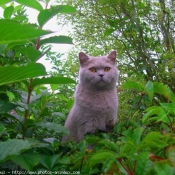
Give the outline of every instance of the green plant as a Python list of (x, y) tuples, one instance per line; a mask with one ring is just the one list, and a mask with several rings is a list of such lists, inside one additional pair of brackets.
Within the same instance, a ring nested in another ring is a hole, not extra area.
[[(0, 29), (1, 33), (0, 44), (0, 164), (0, 170), (13, 171), (27, 171), (33, 173), (45, 173), (56, 174), (60, 173), (65, 174), (69, 171), (73, 174), (88, 174), (97, 175), (101, 174), (126, 175), (175, 175), (175, 113), (174, 74), (173, 70), (174, 66), (174, 52), (172, 27), (173, 23), (173, 3), (160, 1), (115, 1), (111, 0), (99, 1), (69, 1), (68, 3), (76, 5), (78, 12), (74, 7), (67, 5), (58, 5), (48, 8), (49, 0), (42, 0), (46, 8), (42, 7), (40, 1), (34, 0), (16, 0), (17, 5), (10, 0), (1, 0), (0, 5), (4, 10), (4, 18), (0, 20)], [(43, 30), (43, 25), (58, 13), (61, 14), (61, 21), (64, 15), (75, 26), (73, 36), (76, 42), (76, 48), (86, 51), (90, 54), (95, 55), (103, 54), (112, 49), (118, 49), (118, 67), (121, 72), (119, 82), (119, 113), (117, 122), (110, 133), (101, 133), (89, 134), (79, 144), (72, 141), (61, 143), (62, 134), (69, 134), (67, 130), (63, 125), (67, 114), (73, 102), (73, 94), (75, 83), (71, 78), (77, 79), (78, 65), (75, 59), (75, 50), (70, 53), (66, 62), (59, 60), (60, 54), (51, 52), (49, 43), (65, 43), (72, 44), (72, 38), (65, 36), (48, 37), (51, 32)], [(25, 6), (38, 10), (37, 24), (29, 24)], [(36, 62), (44, 55), (53, 63), (53, 71), (48, 73), (43, 65)], [(72, 16), (67, 13), (74, 13)], [(149, 19), (149, 26), (147, 20)]]
[[(48, 154), (53, 155), (55, 151), (51, 144), (54, 139), (58, 142), (60, 141), (60, 133), (69, 133), (63, 126), (64, 116), (61, 112), (56, 112), (58, 109), (58, 99), (57, 94), (61, 94), (57, 90), (60, 84), (69, 84), (76, 82), (70, 78), (60, 75), (55, 76), (47, 73), (44, 66), (36, 62), (43, 56), (49, 53), (50, 47), (44, 47), (48, 43), (65, 44), (72, 44), (72, 39), (67, 36), (57, 36), (47, 37), (47, 35), (53, 33), (52, 31), (47, 31), (42, 29), (45, 23), (58, 13), (75, 13), (76, 11), (74, 7), (66, 5), (60, 5), (48, 7), (49, 0), (45, 1), (45, 9), (37, 0), (27, 1), (16, 0), (17, 5), (10, 1), (2, 0), (0, 5), (4, 10), (3, 14), (4, 18), (0, 20), (1, 35), (0, 42), (0, 123), (0, 151), (0, 163), (1, 161), (0, 169), (7, 170), (38, 170), (43, 168), (46, 164), (44, 158)], [(34, 9), (38, 11), (37, 20), (38, 24), (30, 24), (28, 21), (28, 17), (26, 14), (26, 6)], [(43, 85), (47, 84), (51, 86), (51, 92)], [(48, 137), (52, 135), (52, 138)]]

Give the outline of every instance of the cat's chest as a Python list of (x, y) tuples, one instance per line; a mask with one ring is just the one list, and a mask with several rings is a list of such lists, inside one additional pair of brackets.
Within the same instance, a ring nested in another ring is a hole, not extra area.
[(78, 105), (83, 108), (89, 109), (97, 111), (100, 111), (106, 109), (106, 110), (110, 110), (114, 108), (116, 108), (117, 104), (117, 95), (115, 91), (116, 90), (111, 91), (107, 91), (103, 90), (104, 91), (99, 91), (93, 92), (85, 90), (87, 91), (85, 91), (80, 89), (76, 91), (75, 98), (77, 105)]

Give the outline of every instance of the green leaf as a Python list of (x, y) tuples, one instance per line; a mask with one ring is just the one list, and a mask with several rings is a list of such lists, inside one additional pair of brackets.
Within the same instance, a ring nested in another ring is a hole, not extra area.
[(31, 78), (39, 76), (46, 75), (45, 67), (41, 64), (37, 63), (30, 63), (24, 66), (16, 67), (17, 66), (12, 66), (0, 67), (0, 85), (16, 82), (29, 78)]
[(132, 81), (127, 81), (129, 82), (125, 82), (122, 84), (122, 88), (125, 89), (131, 89), (138, 90), (140, 92), (146, 91), (145, 90), (144, 86), (140, 83), (139, 83)]
[(173, 111), (175, 114), (175, 103), (160, 103), (161, 106), (167, 111)]
[(155, 82), (154, 83), (154, 87), (155, 93), (166, 96), (167, 94), (167, 86), (161, 83)]
[(162, 135), (160, 132), (151, 132), (145, 136), (143, 141), (150, 140), (162, 139), (163, 136)]
[(164, 120), (164, 122), (168, 122), (167, 121), (165, 117), (167, 116), (166, 112), (161, 108), (163, 107), (156, 106), (152, 106), (146, 109), (146, 111), (147, 113), (143, 116), (142, 120), (143, 124), (150, 116), (159, 116), (157, 117), (152, 117), (152, 119), (156, 120), (161, 118), (161, 116)]
[[(26, 41), (20, 41), (18, 42), (12, 42), (7, 45), (7, 50), (13, 50), (13, 47), (18, 46), (21, 46), (30, 42)], [(20, 47), (18, 47), (18, 48), (19, 48)]]
[(144, 148), (149, 149), (147, 148), (153, 149), (157, 149), (155, 150), (163, 148), (167, 146), (167, 143), (163, 141), (162, 137), (163, 138), (164, 137), (160, 134), (162, 133), (156, 132), (152, 132), (148, 134), (144, 137), (144, 138), (140, 145), (140, 149), (146, 149)]
[(11, 92), (10, 91), (6, 91), (6, 93), (9, 98), (10, 103), (13, 99), (15, 99), (15, 95)]
[(53, 36), (55, 37), (51, 37), (49, 38), (43, 39), (40, 41), (40, 45), (51, 43), (60, 44), (73, 44), (72, 40), (73, 39), (67, 36)]
[(70, 99), (67, 104), (68, 111), (69, 109), (70, 111), (74, 103), (74, 99)]
[(174, 175), (175, 173), (175, 168), (170, 165), (168, 161), (167, 163), (166, 159), (165, 161), (159, 161), (155, 163), (154, 168), (157, 174), (158, 175)]
[(28, 7), (30, 7), (39, 11), (43, 10), (43, 8), (40, 3), (36, 0), (16, 0), (17, 3), (18, 1), (18, 3)]
[(31, 46), (27, 46), (29, 47), (22, 47), (18, 49), (18, 53), (19, 52), (27, 57), (33, 62), (37, 61), (37, 59), (43, 54), (38, 50), (37, 50), (33, 47)]
[(9, 119), (10, 117), (13, 121), (14, 119), (22, 124), (24, 123), (24, 117), (17, 114), (10, 113), (9, 115)]
[(136, 175), (147, 175), (148, 173), (152, 168), (153, 164), (149, 159), (149, 157), (150, 153), (148, 152), (142, 152), (144, 153), (140, 153), (137, 158), (136, 167)]
[(61, 124), (46, 122), (38, 122), (40, 123), (36, 123), (36, 126), (48, 129), (48, 130), (53, 131), (57, 133), (60, 133), (69, 134), (68, 130), (62, 125)]
[(82, 140), (79, 145), (80, 147), (80, 151), (82, 155), (86, 155), (85, 154), (87, 150), (88, 143), (84, 140)]
[(7, 46), (5, 45), (1, 45), (0, 43), (0, 54), (3, 54)]
[(89, 164), (91, 168), (95, 166), (97, 164), (102, 163), (108, 159), (109, 157), (113, 157), (117, 158), (116, 153), (111, 151), (105, 151), (107, 150), (103, 151), (99, 151), (97, 152), (90, 158), (89, 163)]
[(148, 95), (151, 101), (152, 101), (154, 93), (154, 87), (153, 82), (149, 81), (146, 85), (145, 88)]
[(45, 9), (41, 11), (40, 12), (38, 16), (38, 22), (40, 26), (41, 27), (54, 16), (58, 14), (59, 13), (72, 13), (76, 12), (76, 9), (74, 7), (66, 5), (57, 5), (59, 6), (54, 6), (49, 9)]
[(35, 140), (24, 140), (12, 139), (4, 142), (0, 142), (0, 162), (6, 161), (7, 160), (13, 157), (14, 156), (19, 155), (23, 152), (30, 149), (40, 143)]
[(52, 32), (39, 29), (35, 28), (33, 25), (29, 24), (20, 24), (19, 22), (11, 20), (7, 19), (9, 20), (4, 19), (0, 19), (0, 31), (1, 35), (0, 39), (0, 43), (5, 44), (7, 44), (11, 42), (15, 42), (24, 41), (32, 39), (35, 39), (36, 37), (40, 37), (40, 36), (52, 33)]
[(0, 137), (1, 135), (5, 130), (5, 129), (4, 125), (0, 123)]
[(4, 5), (12, 1), (13, 0), (0, 0), (0, 6)]
[(4, 18), (6, 19), (10, 19), (13, 12), (14, 11), (14, 7), (12, 6), (8, 6), (10, 7), (6, 7), (4, 11)]
[(101, 141), (98, 143), (103, 144), (112, 151), (118, 151), (118, 147), (116, 143), (115, 145), (115, 143), (110, 141), (106, 139)]
[(172, 92), (168, 86), (167, 90), (168, 94), (168, 100), (172, 101), (170, 102), (175, 102), (175, 95), (173, 91)]
[(40, 155), (35, 152), (29, 151), (25, 153), (23, 153), (23, 154), (12, 157), (12, 159), (11, 160), (15, 163), (19, 165), (21, 167), (29, 171), (31, 171), (33, 168), (35, 166), (39, 163), (40, 159)]
[(9, 112), (10, 111), (16, 108), (18, 106), (12, 103), (7, 102), (0, 100), (0, 114), (3, 113)]
[(40, 78), (42, 79), (37, 78), (33, 80), (32, 85), (33, 88), (39, 85), (48, 84), (66, 84), (75, 83), (75, 81), (69, 78), (65, 77), (50, 77), (46, 78)]
[(139, 145), (141, 141), (141, 137), (144, 130), (144, 128), (136, 128), (135, 130), (134, 128), (133, 138), (135, 145), (138, 146)]
[(107, 172), (111, 167), (112, 165), (116, 160), (116, 157), (114, 156), (110, 156), (112, 157), (108, 157), (104, 162), (102, 169), (106, 174)]
[(137, 155), (138, 150), (134, 143), (131, 141), (127, 141), (122, 147), (120, 151), (120, 157), (128, 158), (132, 160), (135, 160)]
[(168, 150), (168, 158), (172, 165), (173, 166), (175, 167), (175, 147), (170, 147)]
[(106, 29), (104, 32), (104, 36), (107, 37), (113, 33), (113, 32), (117, 30), (114, 28), (108, 28), (110, 29)]
[(52, 170), (52, 169), (58, 162), (60, 158), (60, 155), (58, 155), (48, 156), (44, 155), (41, 160), (41, 164), (45, 167), (48, 169), (46, 170)]
[(166, 100), (169, 100), (173, 102), (175, 102), (175, 94), (171, 91), (169, 87), (166, 87), (168, 86), (161, 83), (155, 82), (154, 83), (154, 89), (155, 93), (162, 95), (168, 99)]

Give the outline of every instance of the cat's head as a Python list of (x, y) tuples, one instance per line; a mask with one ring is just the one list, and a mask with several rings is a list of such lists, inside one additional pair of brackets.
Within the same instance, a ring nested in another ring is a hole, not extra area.
[(89, 56), (82, 52), (79, 53), (80, 70), (79, 73), (79, 82), (83, 87), (91, 89), (113, 89), (116, 85), (116, 83), (118, 79), (118, 71), (115, 65), (116, 57), (116, 51), (113, 51), (106, 56), (95, 57)]

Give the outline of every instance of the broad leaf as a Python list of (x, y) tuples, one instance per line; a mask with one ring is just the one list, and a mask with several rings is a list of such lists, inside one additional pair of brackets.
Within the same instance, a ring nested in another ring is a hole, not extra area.
[(140, 153), (137, 158), (136, 167), (136, 175), (147, 175), (148, 173), (152, 168), (153, 164), (149, 159), (149, 157), (150, 153), (148, 152), (142, 152), (144, 153)]
[(155, 93), (162, 95), (168, 99), (166, 100), (169, 100), (173, 102), (175, 102), (175, 94), (171, 91), (169, 87), (166, 87), (168, 86), (161, 83), (155, 82), (154, 83), (154, 89)]
[(136, 154), (137, 156), (138, 149), (133, 142), (134, 141), (129, 141), (125, 143), (121, 148), (120, 153), (120, 157), (127, 158), (134, 160), (136, 159)]
[(7, 49), (10, 50), (12, 49), (13, 51), (13, 47), (17, 46), (21, 46), (26, 44), (30, 42), (25, 40), (24, 41), (14, 42), (12, 42), (7, 45)]
[(57, 164), (59, 159), (60, 159), (60, 155), (46, 156), (44, 155), (41, 160), (41, 164), (49, 170), (53, 170), (51, 169)]
[(10, 113), (9, 115), (8, 113), (10, 119), (11, 118), (13, 120), (15, 120), (21, 123), (22, 125), (24, 122), (24, 117), (17, 114)]
[(1, 35), (0, 39), (0, 43), (5, 44), (7, 44), (11, 42), (17, 42), (29, 40), (34, 39), (37, 37), (41, 37), (40, 36), (52, 33), (52, 32), (39, 29), (35, 28), (33, 25), (29, 24), (20, 24), (19, 22), (11, 20), (0, 19), (0, 31)]
[(42, 54), (38, 49), (37, 51), (34, 47), (30, 46), (28, 47), (23, 47), (19, 48), (18, 52), (26, 56), (27, 57), (33, 62), (37, 61), (37, 60), (40, 56)]
[(18, 1), (18, 3), (28, 7), (30, 7), (39, 11), (43, 10), (43, 8), (40, 3), (36, 0), (16, 0), (17, 3)]
[(113, 33), (116, 29), (114, 28), (108, 28), (110, 29), (106, 29), (104, 33), (104, 36), (107, 37)]
[(14, 66), (0, 67), (0, 85), (16, 82), (29, 78), (31, 78), (39, 76), (46, 75), (45, 67), (41, 64), (37, 63), (30, 63), (25, 66), (22, 66), (18, 67)]
[(154, 166), (154, 168), (156, 172), (157, 175), (174, 175), (175, 173), (175, 168), (170, 165), (168, 161), (164, 160), (166, 161), (157, 161)]
[[(155, 120), (157, 119), (157, 117), (156, 119), (157, 115), (159, 120), (162, 116), (163, 118), (167, 116), (166, 112), (164, 111), (162, 107), (156, 106), (152, 106), (146, 109), (146, 111), (147, 113), (143, 116), (142, 120), (143, 124), (149, 117), (153, 116), (155, 116), (151, 118)], [(164, 120), (164, 122), (167, 122), (167, 120)]]
[(0, 0), (0, 6), (1, 6), (13, 1), (14, 0)]
[(0, 137), (1, 135), (5, 130), (5, 129), (4, 125), (0, 123)]
[(3, 54), (7, 46), (5, 45), (0, 44), (0, 54)]
[(98, 143), (106, 145), (104, 146), (106, 147), (112, 151), (116, 151), (117, 152), (118, 151), (118, 147), (116, 143), (115, 145), (115, 143), (110, 141), (106, 139), (104, 140), (103, 140)]
[(13, 157), (14, 156), (19, 155), (23, 152), (30, 149), (31, 148), (37, 145), (38, 144), (40, 143), (35, 140), (22, 140), (16, 139), (12, 139), (4, 142), (0, 142), (0, 162), (7, 160)]
[(166, 147), (167, 145), (167, 143), (163, 141), (161, 133), (157, 132), (152, 132), (148, 134), (144, 137), (144, 138), (141, 144), (140, 145), (140, 149), (146, 149), (144, 148), (148, 149), (149, 148), (154, 149), (158, 150), (157, 149)]
[(161, 133), (157, 132), (151, 132), (144, 137), (144, 141), (149, 140), (162, 139), (163, 135)]
[(110, 157), (115, 157), (117, 159), (116, 153), (115, 152), (104, 150), (106, 151), (100, 151), (96, 152), (91, 158), (90, 157), (89, 164), (91, 168), (97, 164), (102, 163), (108, 159)]
[(23, 154), (12, 157), (12, 159), (10, 159), (21, 167), (29, 171), (31, 171), (33, 168), (35, 166), (39, 163), (40, 159), (40, 155), (31, 151), (27, 151), (29, 152), (23, 153)]
[(6, 91), (6, 95), (8, 96), (9, 100), (9, 102), (12, 102), (13, 99), (15, 99), (15, 95), (11, 92), (10, 91)]
[(122, 88), (125, 89), (129, 89), (138, 90), (140, 92), (146, 91), (145, 90), (144, 86), (140, 83), (139, 83), (132, 81), (127, 81), (129, 82), (125, 82), (122, 84)]
[(141, 141), (141, 137), (144, 130), (144, 128), (140, 127), (142, 128), (138, 128), (134, 129), (133, 138), (133, 140), (136, 146), (138, 146), (139, 145)]
[(37, 123), (36, 126), (48, 129), (48, 130), (53, 131), (57, 133), (62, 133), (69, 134), (68, 130), (62, 125), (61, 124), (46, 122), (39, 122), (41, 123)]
[[(116, 161), (116, 157), (114, 156), (112, 156), (108, 158), (104, 161), (102, 169), (106, 174), (107, 172), (110, 173), (108, 171), (114, 163)], [(115, 168), (116, 170), (116, 165)], [(112, 173), (113, 173), (113, 172), (112, 171)]]
[(152, 101), (154, 93), (154, 86), (152, 82), (150, 81), (146, 84), (145, 88), (148, 95), (151, 101)]
[(4, 11), (4, 18), (6, 19), (10, 19), (13, 12), (14, 11), (14, 7), (12, 6), (8, 6), (10, 7), (6, 7)]
[(173, 112), (175, 113), (175, 102), (173, 103), (160, 103), (160, 104), (166, 111)]
[(73, 44), (72, 40), (73, 39), (67, 36), (53, 36), (55, 37), (51, 37), (49, 38), (43, 39), (40, 41), (40, 45), (47, 44), (48, 43), (63, 44)]
[(12, 103), (8, 102), (7, 102), (0, 100), (0, 114), (3, 113), (9, 112), (10, 111), (16, 108), (18, 106)]
[(37, 78), (33, 80), (32, 85), (33, 88), (39, 85), (48, 84), (66, 84), (75, 83), (75, 81), (69, 78), (65, 77), (50, 77), (46, 78), (40, 78), (42, 79)]
[(175, 147), (170, 147), (168, 150), (168, 158), (172, 165), (175, 167)]
[(40, 12), (38, 16), (38, 22), (40, 26), (41, 27), (48, 21), (53, 17), (59, 13), (72, 13), (76, 12), (76, 9), (74, 7), (66, 5), (60, 5), (52, 7), (49, 9), (45, 9), (41, 11)]

